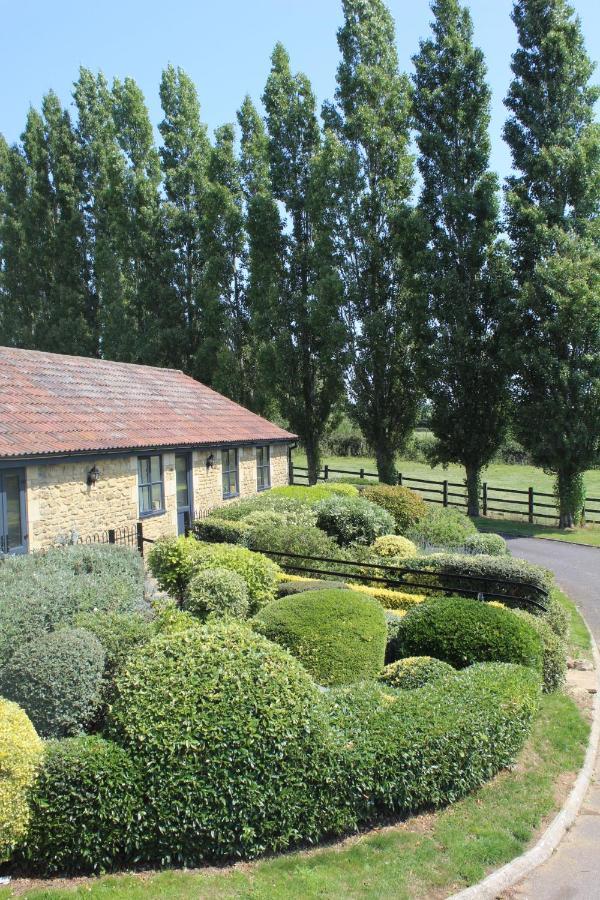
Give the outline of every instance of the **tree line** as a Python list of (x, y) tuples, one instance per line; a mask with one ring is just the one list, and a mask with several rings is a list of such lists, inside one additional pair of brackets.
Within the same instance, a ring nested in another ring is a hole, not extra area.
[(0, 137), (0, 344), (179, 368), (259, 413), (282, 416), (306, 446), (311, 483), (321, 464), (319, 447), (332, 413), (343, 401), (374, 450), (381, 480), (394, 481), (394, 460), (413, 428), (424, 398), (430, 402), (436, 461), (465, 466), (470, 514), (477, 514), (481, 470), (490, 462), (510, 424), (536, 464), (555, 473), (562, 525), (577, 524), (583, 505), (583, 472), (600, 459), (600, 130), (593, 113), (599, 93), (578, 20), (565, 0), (515, 0), (512, 16), (518, 32), (504, 135), (512, 153), (513, 173), (502, 188), (490, 167), (490, 92), (483, 53), (474, 45), (470, 12), (456, 0), (433, 0), (431, 34), (420, 43), (411, 76), (399, 71), (393, 20), (382, 0), (342, 0), (344, 21), (337, 35), (340, 55), (335, 96), (319, 110), (308, 76), (294, 72), (284, 46), (276, 45), (262, 99), (264, 116), (247, 96), (236, 117), (209, 137), (194, 84), (183, 70), (168, 65), (161, 78), (161, 144), (157, 148), (144, 98), (133, 78), (113, 82), (82, 68), (73, 91), (74, 117), (51, 91), (28, 115), (21, 141), (11, 147)]

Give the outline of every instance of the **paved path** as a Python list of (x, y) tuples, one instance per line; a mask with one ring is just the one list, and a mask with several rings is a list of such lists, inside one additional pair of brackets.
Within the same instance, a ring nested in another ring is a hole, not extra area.
[[(600, 757), (598, 757), (594, 778), (575, 824), (552, 857), (519, 885), (509, 896), (523, 900), (600, 900)], [(580, 608), (600, 646), (600, 549), (591, 548), (553, 541), (527, 538), (507, 539), (513, 554), (553, 570), (559, 584)]]

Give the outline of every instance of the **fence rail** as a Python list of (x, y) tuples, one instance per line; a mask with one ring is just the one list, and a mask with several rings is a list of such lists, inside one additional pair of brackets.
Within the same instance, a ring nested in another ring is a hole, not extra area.
[[(499, 513), (505, 517), (523, 516), (531, 524), (539, 520), (558, 522), (558, 514), (553, 494), (536, 490), (532, 486), (524, 490), (493, 485), (483, 481), (480, 491), (480, 506), (482, 515), (486, 517), (497, 518), (489, 513)], [(400, 472), (397, 475), (397, 484), (415, 488), (427, 502), (467, 510), (466, 484), (460, 483), (447, 480), (442, 481), (408, 476)], [(319, 473), (318, 481), (329, 481), (331, 475), (341, 475), (352, 476), (361, 480), (373, 479), (379, 481), (378, 473), (363, 469), (353, 470), (332, 468), (326, 465)], [(584, 515), (586, 523), (600, 524), (600, 498), (587, 497), (585, 502)], [(292, 471), (293, 484), (298, 479), (308, 481), (308, 468), (300, 466), (293, 466)]]

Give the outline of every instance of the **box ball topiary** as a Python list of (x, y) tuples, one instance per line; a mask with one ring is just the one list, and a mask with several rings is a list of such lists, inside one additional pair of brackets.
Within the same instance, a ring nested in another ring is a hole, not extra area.
[(48, 742), (42, 768), (30, 797), (31, 819), (25, 842), (16, 859), (30, 870), (44, 875), (86, 873), (101, 873), (133, 859), (136, 851), (135, 835), (143, 820), (142, 776), (126, 751), (114, 743), (97, 736), (84, 736)]
[(111, 734), (140, 762), (144, 783), (144, 815), (137, 858), (146, 862), (167, 860), (171, 864), (195, 865), (208, 859), (245, 858), (270, 850), (281, 850), (301, 840), (315, 841), (322, 833), (346, 828), (350, 824), (343, 800), (338, 808), (337, 799), (345, 796), (344, 773), (338, 763), (338, 753), (322, 708), (322, 696), (303, 667), (284, 650), (240, 623), (209, 623), (184, 632), (164, 635), (141, 648), (118, 678), (118, 696), (112, 709)]
[(382, 683), (401, 690), (410, 690), (419, 688), (430, 682), (454, 677), (456, 670), (446, 662), (427, 656), (420, 656), (401, 659), (386, 666), (377, 679)]
[(102, 684), (105, 662), (104, 650), (96, 637), (83, 629), (66, 628), (36, 638), (18, 649), (0, 672), (0, 694), (22, 706), (29, 716), (38, 732), (44, 737), (61, 737), (79, 733), (93, 718), (102, 701)]
[(396, 529), (400, 534), (404, 534), (412, 525), (424, 517), (427, 512), (427, 505), (421, 496), (411, 489), (401, 486), (379, 484), (367, 486), (362, 492), (363, 497), (381, 507), (391, 514), (395, 521)]
[(280, 597), (294, 595), (317, 590), (348, 590), (348, 585), (344, 582), (332, 581), (307, 578), (299, 581), (280, 582), (278, 586), (278, 594)]
[(198, 542), (201, 549), (194, 561), (193, 575), (206, 569), (225, 568), (238, 574), (245, 580), (248, 593), (251, 614), (276, 596), (277, 590), (277, 578), (280, 570), (279, 566), (265, 555), (237, 545), (225, 544), (202, 544)]
[(432, 598), (412, 608), (402, 620), (394, 646), (395, 659), (413, 656), (428, 655), (449, 663), (456, 668), (463, 668), (477, 662), (503, 662), (520, 664), (541, 672), (543, 656), (542, 643), (534, 628), (527, 622), (515, 616), (511, 610), (490, 606), (482, 601), (456, 596)]
[(463, 547), (464, 551), (468, 553), (489, 555), (490, 556), (505, 556), (510, 555), (506, 541), (498, 534), (487, 533), (470, 534), (465, 539)]
[(243, 577), (236, 572), (222, 567), (198, 571), (191, 579), (184, 605), (184, 610), (204, 621), (209, 617), (220, 618), (228, 617), (240, 619), (244, 619), (248, 616), (250, 605), (248, 588)]
[(387, 630), (384, 610), (377, 601), (357, 591), (343, 590), (321, 590), (280, 598), (260, 611), (253, 621), (255, 629), (273, 641), (285, 647), (299, 659), (319, 684), (326, 686), (352, 683), (377, 676), (384, 664)]
[(335, 495), (321, 501), (316, 506), (317, 518), (317, 527), (323, 530), (341, 546), (345, 547), (354, 544), (371, 545), (378, 536), (393, 533), (396, 528), (393, 517), (386, 510), (362, 497), (347, 497)]
[(26, 713), (15, 703), (0, 697), (0, 864), (10, 859), (13, 850), (25, 835), (30, 818), (28, 795), (34, 782), (43, 757), (43, 744)]
[(372, 546), (373, 552), (378, 556), (385, 558), (392, 558), (396, 559), (414, 557), (417, 555), (417, 549), (414, 543), (407, 538), (400, 535), (386, 535), (377, 538)]

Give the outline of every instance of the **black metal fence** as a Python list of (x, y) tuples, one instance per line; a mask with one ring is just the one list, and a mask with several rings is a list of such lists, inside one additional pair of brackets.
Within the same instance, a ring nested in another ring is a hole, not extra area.
[[(523, 517), (532, 524), (542, 520), (549, 524), (558, 522), (558, 513), (554, 494), (536, 490), (532, 486), (525, 489), (508, 488), (483, 482), (480, 491), (480, 506), (482, 515), (494, 518), (513, 518), (517, 516)], [(413, 488), (420, 493), (427, 502), (467, 510), (466, 486), (464, 482), (420, 478), (397, 473), (398, 484)], [(332, 468), (326, 465), (320, 472), (318, 477), (320, 481), (328, 481), (331, 475), (351, 476), (362, 481), (370, 479), (378, 482), (378, 474), (364, 469), (354, 470)], [(585, 522), (592, 524), (600, 524), (600, 498), (587, 497), (584, 510)], [(301, 484), (308, 480), (308, 468), (300, 466), (293, 466), (293, 483), (298, 479)]]

